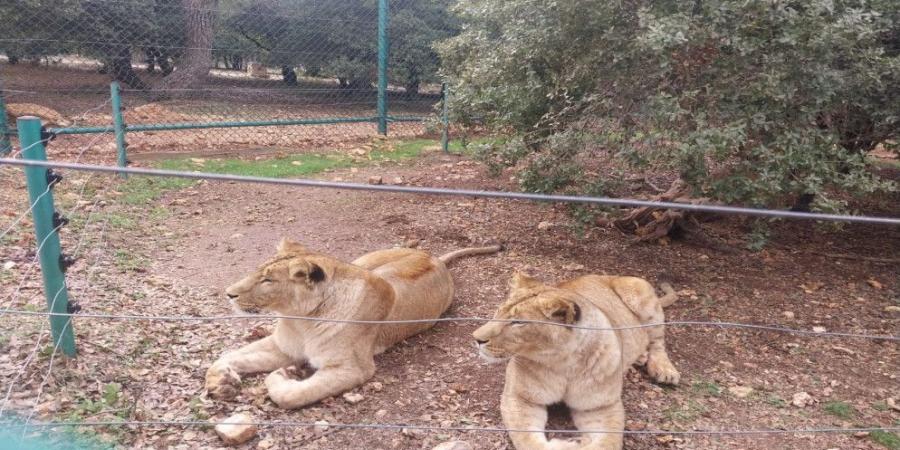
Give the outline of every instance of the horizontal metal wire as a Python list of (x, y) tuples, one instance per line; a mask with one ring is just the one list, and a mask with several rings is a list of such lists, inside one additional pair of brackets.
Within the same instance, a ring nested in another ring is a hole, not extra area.
[(354, 423), (320, 423), (296, 421), (251, 421), (247, 422), (177, 421), (75, 421), (71, 422), (58, 422), (19, 424), (11, 423), (3, 424), (4, 428), (12, 429), (21, 428), (39, 428), (125, 426), (158, 426), (213, 427), (217, 425), (252, 425), (264, 427), (314, 427), (323, 428), (327, 427), (357, 429), (444, 431), (477, 432), (505, 433), (514, 432), (529, 432), (575, 434), (669, 435), (711, 435), (715, 436), (734, 435), (807, 434), (838, 433), (843, 434), (880, 431), (887, 432), (900, 431), (899, 427), (836, 428), (772, 429), (742, 430), (689, 430), (685, 431), (669, 430), (600, 430), (542, 429), (538, 430), (528, 429), (514, 429), (499, 427), (466, 427), (452, 426), (448, 427), (404, 424)]
[(831, 337), (894, 341), (900, 341), (900, 336), (836, 332), (804, 330), (775, 326), (712, 321), (673, 321), (616, 327), (603, 327), (534, 320), (502, 319), (471, 317), (448, 317), (432, 319), (384, 320), (362, 320), (338, 319), (304, 316), (276, 315), (263, 314), (259, 315), (242, 314), (211, 316), (176, 316), (87, 313), (62, 313), (16, 310), (4, 310), (4, 314), (27, 316), (64, 316), (68, 317), (119, 320), (178, 321), (213, 321), (281, 319), (331, 323), (379, 325), (390, 324), (414, 324), (444, 322), (470, 322), (485, 323), (489, 322), (541, 324), (567, 328), (600, 331), (617, 331), (650, 328), (661, 326), (694, 326), (722, 328), (758, 330), (819, 337)]
[(444, 195), (567, 203), (581, 203), (622, 207), (649, 207), (700, 212), (794, 219), (891, 225), (896, 226), (900, 225), (900, 218), (813, 213), (742, 207), (641, 200), (600, 197), (537, 194), (527, 193), (406, 186), (380, 185), (300, 179), (283, 179), (236, 175), (155, 169), (93, 165), (61, 162), (36, 161), (6, 158), (0, 158), (0, 164), (20, 166), (35, 166), (97, 172), (213, 180), (307, 187), (417, 194)]
[[(200, 122), (157, 124), (138, 124), (126, 125), (125, 130), (129, 132), (186, 130), (191, 129), (228, 128), (279, 126), (310, 125), (319, 125), (376, 122), (378, 117), (359, 117), (339, 118), (303, 119), (290, 119), (255, 121)], [(104, 133), (114, 131), (113, 125), (94, 127), (81, 127), (49, 128), (48, 132), (59, 135), (86, 134)]]

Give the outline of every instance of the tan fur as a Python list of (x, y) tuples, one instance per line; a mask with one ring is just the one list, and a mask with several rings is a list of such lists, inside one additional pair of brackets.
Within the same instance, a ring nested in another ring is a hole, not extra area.
[[(283, 240), (275, 257), (252, 273), (225, 290), (237, 309), (250, 313), (268, 311), (284, 316), (306, 316), (331, 319), (370, 321), (426, 319), (438, 318), (450, 305), (454, 291), (452, 279), (443, 261), (417, 249), (394, 249), (372, 252), (348, 264), (323, 254), (312, 252), (295, 242)], [(210, 395), (217, 398), (232, 398), (239, 393), (241, 374), (270, 372), (265, 381), (269, 397), (282, 408), (298, 408), (356, 387), (372, 377), (375, 371), (374, 356), (400, 341), (431, 327), (435, 322), (408, 324), (352, 324), (280, 318), (271, 336), (223, 355), (206, 372), (206, 387)], [(311, 377), (301, 381), (290, 379), (284, 367), (305, 362), (317, 370)]]
[[(627, 330), (609, 331), (578, 329), (546, 324), (489, 322), (474, 332), (482, 356), (489, 360), (509, 359), (501, 405), (502, 417), (506, 428), (522, 430), (543, 430), (546, 424), (548, 405), (563, 402), (570, 408), (576, 428), (583, 430), (611, 430), (606, 434), (585, 434), (578, 440), (547, 439), (544, 432), (511, 432), (510, 437), (517, 450), (547, 450), (568, 449), (621, 450), (624, 413), (621, 398), (624, 370), (645, 358), (648, 372), (656, 382), (677, 384), (680, 376), (666, 354), (663, 326)], [(517, 272), (513, 277), (509, 296), (495, 314), (495, 319), (544, 321), (602, 328), (613, 328), (664, 322), (663, 303), (649, 283), (641, 278), (587, 275), (551, 287)], [(665, 284), (666, 302), (674, 302), (675, 291)]]

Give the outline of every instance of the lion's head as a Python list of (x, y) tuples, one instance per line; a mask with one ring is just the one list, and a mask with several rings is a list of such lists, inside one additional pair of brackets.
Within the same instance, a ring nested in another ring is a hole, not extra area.
[(225, 292), (235, 308), (243, 312), (256, 314), (265, 311), (288, 315), (307, 315), (321, 303), (320, 286), (333, 276), (334, 266), (327, 257), (310, 252), (299, 243), (284, 238), (277, 248), (276, 256), (256, 269), (253, 273), (228, 287)]
[(543, 353), (566, 351), (574, 331), (572, 328), (554, 325), (526, 322), (531, 321), (551, 322), (561, 324), (574, 324), (580, 320), (581, 309), (575, 301), (573, 293), (546, 285), (521, 273), (515, 273), (510, 282), (510, 293), (507, 299), (499, 308), (494, 317), (502, 322), (488, 322), (473, 333), (482, 357), (492, 363), (514, 356), (540, 358)]

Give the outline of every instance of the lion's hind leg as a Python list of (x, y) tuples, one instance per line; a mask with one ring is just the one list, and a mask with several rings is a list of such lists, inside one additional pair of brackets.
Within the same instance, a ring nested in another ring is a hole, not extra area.
[[(647, 351), (647, 356), (646, 369), (651, 378), (656, 382), (664, 384), (677, 385), (680, 380), (680, 374), (671, 361), (668, 356), (665, 345), (665, 330), (664, 326), (650, 327), (648, 330), (650, 340)], [(654, 323), (660, 323), (664, 322), (664, 315), (660, 311)]]
[(289, 377), (284, 369), (280, 369), (270, 374), (265, 381), (269, 398), (281, 408), (290, 409), (299, 408), (352, 389), (362, 384), (373, 376), (375, 372), (374, 360), (360, 366), (352, 364), (328, 366), (320, 368), (311, 376), (303, 380), (294, 380)]
[(618, 399), (614, 404), (591, 410), (571, 410), (573, 421), (578, 429), (584, 432), (592, 432), (582, 434), (580, 450), (621, 450), (623, 446), (623, 434), (625, 417), (623, 403)]

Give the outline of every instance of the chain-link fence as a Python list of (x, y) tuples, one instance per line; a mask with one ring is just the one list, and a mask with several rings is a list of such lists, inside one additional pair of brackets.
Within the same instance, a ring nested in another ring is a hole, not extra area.
[[(79, 0), (64, 2), (19, 0), (0, 4), (0, 16), (6, 28), (0, 39), (0, 77), (9, 128), (15, 126), (13, 118), (26, 114), (39, 115), (59, 137), (57, 149), (82, 148), (93, 134), (107, 134), (98, 139), (105, 155), (112, 155), (117, 147), (116, 138), (126, 132), (128, 154), (187, 151), (274, 149), (318, 149), (351, 146), (389, 128), (392, 136), (422, 134), (429, 117), (438, 113), (442, 94), (433, 42), (456, 32), (443, 3), (406, 0), (363, 0), (348, 2), (307, 0)], [(117, 131), (115, 111), (122, 110), (122, 126)], [(113, 81), (120, 87), (118, 97), (109, 87)], [(121, 101), (121, 110), (112, 106)]]

